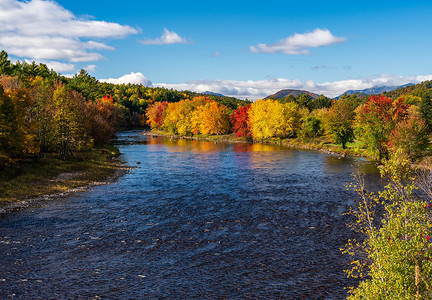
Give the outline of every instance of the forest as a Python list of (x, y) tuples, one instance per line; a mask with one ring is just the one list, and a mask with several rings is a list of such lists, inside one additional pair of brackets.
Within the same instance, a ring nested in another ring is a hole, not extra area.
[[(254, 142), (294, 140), (306, 143), (314, 141), (344, 148), (350, 147), (355, 154), (376, 158), (383, 161), (382, 174), (390, 179), (384, 191), (378, 194), (367, 192), (361, 177), (357, 176), (351, 188), (358, 194), (358, 205), (350, 212), (357, 221), (352, 226), (366, 238), (362, 241), (349, 241), (343, 251), (354, 257), (347, 275), (363, 279), (358, 287), (350, 290), (350, 299), (377, 298), (384, 299), (390, 297), (424, 299), (430, 297), (432, 266), (431, 236), (432, 180), (431, 172), (423, 173), (423, 180), (418, 180), (411, 168), (412, 161), (429, 157), (432, 122), (432, 80), (378, 95), (365, 96), (345, 95), (336, 100), (322, 95), (316, 98), (303, 94), (283, 98), (251, 101), (232, 98), (130, 84), (117, 85), (100, 82), (83, 70), (70, 79), (51, 70), (43, 64), (10, 61), (6, 52), (0, 53), (0, 171), (18, 166), (24, 161), (36, 161), (50, 154), (67, 161), (78, 153), (108, 144), (118, 130), (129, 128), (148, 128), (180, 136), (234, 135), (240, 140)], [(428, 200), (418, 200), (414, 192), (422, 186)]]
[(352, 147), (356, 154), (384, 160), (399, 149), (408, 157), (413, 160), (420, 158), (427, 153), (432, 125), (431, 94), (432, 82), (430, 81), (380, 95), (372, 95), (368, 97), (360, 97), (356, 95), (345, 95), (337, 100), (330, 99), (322, 95), (316, 99), (304, 94), (277, 99), (257, 100), (249, 104), (239, 103), (237, 108), (233, 109), (215, 101), (204, 97), (196, 97), (173, 103), (165, 101), (152, 103), (146, 111), (147, 123), (152, 129), (165, 131), (179, 136), (198, 135), (227, 134), (234, 133), (237, 137), (252, 141), (263, 141), (271, 139), (297, 139), (304, 143), (315, 140), (336, 144), (345, 149), (349, 143), (355, 142)]
[[(74, 153), (87, 150), (107, 144), (116, 132), (121, 129), (132, 128), (141, 128), (147, 124), (145, 113), (148, 107), (157, 102), (176, 103), (185, 99), (193, 99), (201, 94), (187, 91), (178, 91), (162, 88), (152, 88), (134, 84), (125, 84), (117, 85), (100, 82), (83, 70), (70, 79), (51, 70), (44, 64), (20, 62), (12, 63), (5, 51), (0, 51), (0, 169), (9, 166), (19, 163), (22, 159), (37, 159), (47, 153), (59, 155), (64, 159), (71, 157)], [(251, 102), (229, 97), (222, 97), (210, 95), (205, 97), (212, 100), (229, 110)]]
[(0, 166), (15, 164), (25, 157), (38, 157), (46, 153), (56, 153), (65, 159), (79, 151), (108, 143), (118, 129), (148, 127), (181, 136), (234, 134), (239, 138), (249, 141), (263, 141), (271, 139), (296, 139), (304, 143), (317, 140), (324, 144), (332, 144), (354, 148), (354, 153), (384, 160), (399, 149), (412, 160), (422, 157), (428, 152), (432, 123), (432, 80), (379, 95), (366, 96), (346, 95), (335, 101), (322, 95), (315, 99), (305, 94), (276, 99), (250, 101), (185, 91), (178, 91), (156, 87), (147, 87), (135, 84), (112, 84), (100, 82), (83, 70), (71, 78), (65, 77), (49, 69), (43, 64), (10, 61), (6, 52), (2, 51), (0, 55)]

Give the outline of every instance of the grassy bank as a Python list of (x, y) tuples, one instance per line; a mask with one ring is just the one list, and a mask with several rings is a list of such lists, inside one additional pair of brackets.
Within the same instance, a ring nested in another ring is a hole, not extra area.
[(119, 153), (118, 148), (110, 147), (98, 148), (89, 151), (76, 153), (73, 157), (67, 160), (63, 160), (57, 155), (47, 154), (42, 158), (35, 160), (25, 160), (14, 166), (12, 166), (0, 171), (0, 203), (21, 200), (45, 195), (65, 192), (75, 188), (93, 185), (100, 184), (118, 176), (127, 169), (118, 159)]

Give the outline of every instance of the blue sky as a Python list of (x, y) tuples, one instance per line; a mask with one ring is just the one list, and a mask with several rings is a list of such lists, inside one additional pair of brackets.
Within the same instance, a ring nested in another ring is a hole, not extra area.
[(0, 48), (6, 50), (13, 59), (42, 61), (63, 74), (71, 75), (83, 68), (98, 79), (113, 82), (134, 82), (148, 85), (199, 91), (209, 90), (227, 95), (252, 99), (260, 98), (284, 88), (304, 89), (329, 96), (336, 96), (348, 89), (361, 89), (379, 85), (395, 85), (432, 79), (432, 66), (430, 59), (432, 40), (429, 30), (432, 26), (432, 1), (302, 1), (132, 1), (34, 0), (30, 1), (0, 0)]

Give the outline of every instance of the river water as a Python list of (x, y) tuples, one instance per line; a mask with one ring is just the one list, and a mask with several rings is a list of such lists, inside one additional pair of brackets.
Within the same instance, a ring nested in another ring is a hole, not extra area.
[(258, 144), (229, 144), (168, 139), (160, 137), (141, 136), (137, 131), (121, 132), (117, 143), (127, 164), (137, 167), (111, 185), (93, 187), (88, 191), (36, 204), (20, 211), (3, 214), (0, 219), (0, 297), (18, 299), (233, 299), (345, 299), (347, 292), (344, 287), (357, 284), (352, 279), (348, 280), (342, 271), (348, 267), (349, 259), (338, 250), (355, 234), (345, 225), (352, 220), (343, 214), (353, 203), (354, 195), (343, 186), (351, 180), (351, 174), (356, 168), (365, 171), (370, 182), (379, 181), (375, 163), (359, 158), (343, 158), (311, 151), (290, 150), (282, 147)]

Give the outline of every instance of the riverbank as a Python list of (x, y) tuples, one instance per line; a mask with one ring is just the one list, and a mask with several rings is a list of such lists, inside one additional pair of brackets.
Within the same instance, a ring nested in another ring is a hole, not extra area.
[(237, 137), (233, 134), (221, 135), (209, 135), (187, 136), (182, 136), (174, 135), (161, 131), (154, 131), (145, 131), (141, 134), (151, 136), (164, 136), (169, 138), (194, 140), (214, 142), (233, 143), (258, 143), (280, 145), (288, 148), (297, 149), (313, 150), (342, 157), (349, 156), (359, 156), (371, 159), (376, 161), (377, 158), (367, 154), (366, 150), (358, 148), (358, 143), (348, 143), (346, 149), (344, 149), (339, 145), (330, 144), (330, 140), (326, 137), (321, 137), (311, 138), (307, 140), (303, 140), (299, 138), (289, 138), (283, 139), (275, 138), (271, 138), (260, 141), (247, 140), (247, 138)]
[(29, 205), (32, 203), (39, 201), (67, 195), (74, 192), (83, 191), (92, 186), (108, 184), (125, 174), (130, 168), (123, 163), (119, 158), (120, 153), (117, 148), (108, 145), (108, 147), (92, 149), (91, 151), (81, 152), (76, 154), (71, 158), (67, 160), (63, 160), (57, 156), (48, 154), (37, 160), (31, 160), (23, 161), (19, 164), (8, 168), (0, 172), (1, 179), (0, 184), (0, 212), (15, 210)]

